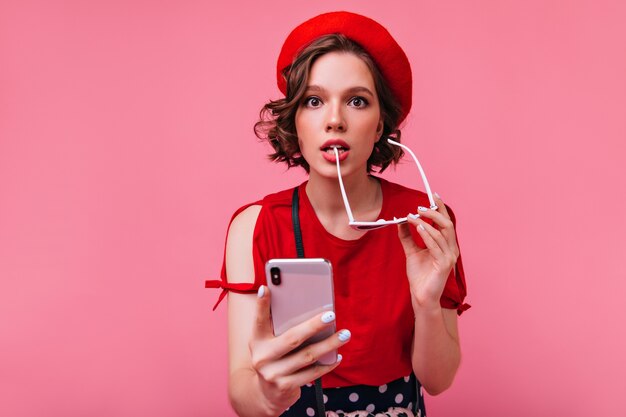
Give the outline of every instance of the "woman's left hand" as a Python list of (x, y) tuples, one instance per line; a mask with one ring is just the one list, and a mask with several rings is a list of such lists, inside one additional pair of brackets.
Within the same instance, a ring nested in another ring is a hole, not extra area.
[[(438, 207), (437, 210), (418, 210), (420, 217), (416, 218), (408, 217), (408, 223), (398, 225), (398, 234), (406, 255), (407, 275), (409, 279), (413, 305), (414, 309), (434, 309), (440, 307), (440, 299), (450, 272), (456, 263), (459, 253), (454, 225), (441, 198), (435, 195), (435, 202)], [(419, 247), (414, 240), (410, 232), (410, 227), (415, 227), (425, 244), (426, 248)], [(433, 225), (426, 223), (422, 218), (427, 218), (433, 220)]]

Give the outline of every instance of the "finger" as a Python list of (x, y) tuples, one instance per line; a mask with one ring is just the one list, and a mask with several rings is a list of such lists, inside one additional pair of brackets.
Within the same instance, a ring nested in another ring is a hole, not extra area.
[(448, 244), (458, 256), (458, 248), (456, 240), (456, 233), (454, 225), (447, 211), (442, 213), (437, 210), (428, 209), (420, 206), (418, 209), (420, 217), (432, 220), (433, 222), (441, 232), (445, 238)]
[(269, 289), (266, 285), (261, 285), (257, 293), (256, 316), (254, 320), (253, 339), (264, 339), (273, 335), (270, 319), (270, 296)]
[(430, 209), (419, 205), (418, 210), (420, 217), (429, 219), (441, 229), (448, 228), (454, 228), (454, 225), (451, 220), (449, 216), (439, 211), (439, 209), (435, 210)]
[(441, 250), (444, 254), (448, 254), (452, 252), (448, 241), (444, 235), (442, 230), (440, 230), (429, 224), (424, 221), (423, 225), (426, 230), (430, 235), (434, 239)]
[(438, 207), (437, 211), (441, 212), (443, 214), (448, 218), (449, 218), (452, 224), (452, 228), (446, 228), (446, 232), (444, 234), (449, 244), (454, 251), (457, 258), (460, 253), (456, 236), (456, 227), (455, 222), (453, 218), (453, 214), (448, 211), (448, 208), (442, 200), (438, 193), (435, 192), (434, 195), (435, 200)]
[(335, 313), (330, 311), (319, 314), (289, 329), (271, 341), (271, 348), (276, 358), (279, 358), (300, 347), (308, 339), (332, 325), (335, 319)]
[(286, 384), (297, 386), (302, 386), (313, 381), (318, 378), (319, 378), (335, 369), (343, 361), (342, 355), (338, 355), (337, 358), (338, 360), (334, 364), (328, 365), (315, 364), (301, 370), (284, 378)]
[[(416, 227), (418, 233), (433, 256), (441, 260), (445, 255), (444, 250), (445, 252), (446, 246), (445, 245), (442, 247), (437, 239), (435, 239), (435, 235), (438, 234), (441, 236), (441, 233), (432, 226), (427, 223), (420, 218), (416, 218), (408, 217), (408, 222)], [(445, 242), (445, 238), (441, 240)]]
[(335, 351), (340, 347), (349, 342), (352, 334), (346, 328), (331, 335), (325, 339), (307, 346), (291, 354), (284, 357), (284, 359), (274, 364), (274, 371), (283, 375), (289, 375), (315, 364), (321, 358), (326, 354), (330, 352)]
[(410, 227), (408, 223), (398, 224), (398, 235), (406, 256), (416, 253), (422, 250), (416, 243), (413, 238), (410, 231)]
[[(452, 268), (458, 256), (454, 248), (450, 247), (449, 243), (440, 231), (436, 229), (432, 226), (425, 222), (420, 224), (424, 227), (423, 231), (418, 223), (417, 229), (421, 236), (426, 239), (424, 241), (428, 249), (430, 249), (433, 256), (442, 269)], [(422, 220), (419, 218), (418, 222)]]
[(437, 206), (437, 211), (443, 214), (447, 217), (450, 218), (450, 216), (444, 203), (439, 195), (440, 194), (434, 193), (433, 197)]

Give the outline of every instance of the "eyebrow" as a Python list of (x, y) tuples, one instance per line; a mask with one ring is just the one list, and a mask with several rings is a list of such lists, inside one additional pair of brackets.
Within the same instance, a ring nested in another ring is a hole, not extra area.
[[(350, 88), (346, 90), (346, 93), (352, 94), (357, 93), (364, 93), (368, 94), (373, 97), (375, 95), (368, 88), (361, 86), (356, 86)], [(322, 87), (317, 85), (311, 85), (307, 87), (306, 91), (314, 91), (323, 92), (326, 90)]]

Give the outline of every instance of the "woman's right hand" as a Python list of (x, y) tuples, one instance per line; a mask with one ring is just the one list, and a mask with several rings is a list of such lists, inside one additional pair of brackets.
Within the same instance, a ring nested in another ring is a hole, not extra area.
[(315, 362), (326, 353), (335, 350), (349, 341), (351, 336), (348, 330), (341, 330), (321, 341), (300, 348), (303, 342), (332, 324), (334, 320), (334, 313), (330, 312), (322, 313), (290, 329), (278, 336), (274, 336), (270, 320), (270, 294), (267, 286), (260, 286), (258, 294), (256, 314), (254, 318), (252, 334), (249, 344), (252, 366), (258, 377), (261, 390), (267, 402), (267, 406), (279, 414), (296, 402), (300, 396), (300, 387), (335, 369), (341, 361), (341, 355), (338, 355), (337, 362), (330, 365), (322, 365)]

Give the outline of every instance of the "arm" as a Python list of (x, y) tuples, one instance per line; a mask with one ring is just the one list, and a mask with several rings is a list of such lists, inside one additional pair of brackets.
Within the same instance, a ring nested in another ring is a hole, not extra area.
[[(273, 336), (270, 320), (270, 295), (267, 286), (262, 286), (258, 295), (229, 293), (228, 309), (229, 357), (229, 397), (232, 407), (240, 417), (253, 416), (257, 417), (277, 416), (299, 399), (301, 386), (331, 371), (339, 365), (339, 361), (332, 365), (316, 365), (317, 358), (337, 348), (347, 342), (339, 339), (338, 334), (294, 352), (305, 340), (331, 324), (334, 318), (322, 313), (276, 337)], [(229, 230), (226, 247), (226, 269), (228, 273), (228, 280), (232, 282), (254, 282), (254, 267), (252, 251), (254, 229), (260, 210), (260, 206), (251, 206), (239, 214), (233, 221)]]
[[(262, 397), (256, 374), (251, 366), (248, 345), (252, 332), (252, 318), (255, 314), (256, 296), (252, 294), (239, 294), (230, 292), (228, 296), (228, 330), (229, 352), (229, 382), (228, 389), (231, 405), (238, 415), (245, 416), (244, 410), (250, 415), (269, 416), (278, 414), (269, 405), (263, 404), (259, 401)], [(254, 282), (254, 269), (252, 257), (252, 235), (261, 207), (257, 206), (252, 206), (242, 212), (233, 220), (228, 233), (226, 252), (226, 266), (229, 282)]]
[[(412, 352), (412, 364), (414, 372), (428, 393), (432, 395), (436, 395), (446, 390), (452, 383), (460, 362), (461, 355), (456, 310), (442, 308), (439, 302), (448, 277), (456, 262), (459, 252), (453, 223), (442, 200), (437, 196), (438, 210), (419, 211), (420, 218), (409, 218), (409, 224), (399, 225), (399, 235), (407, 260), (407, 274), (409, 278), (411, 297), (415, 318)], [(409, 230), (411, 226), (415, 227), (427, 248), (417, 246)], [(433, 227), (421, 219), (429, 218), (434, 221)]]
[(446, 390), (452, 383), (460, 362), (461, 355), (457, 324), (457, 310), (440, 308), (432, 310), (416, 311), (412, 355), (412, 364), (414, 372), (428, 393), (432, 395), (436, 395)]

